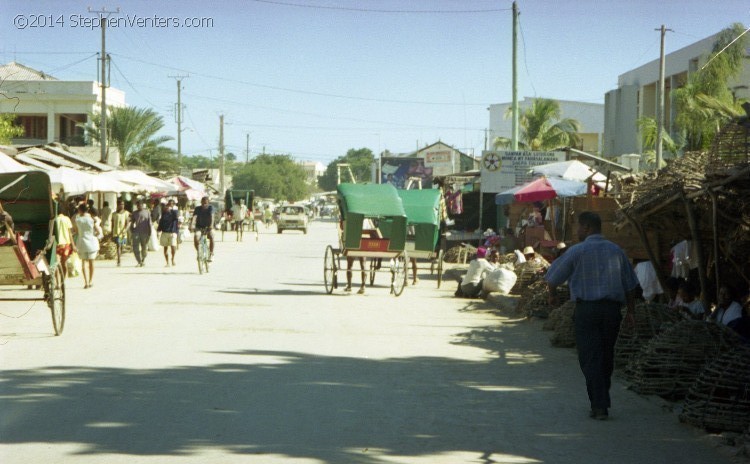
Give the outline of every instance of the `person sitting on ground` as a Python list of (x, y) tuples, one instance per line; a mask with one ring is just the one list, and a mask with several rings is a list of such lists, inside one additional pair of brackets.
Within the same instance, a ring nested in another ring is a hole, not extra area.
[(692, 319), (702, 320), (709, 314), (707, 309), (701, 300), (697, 298), (698, 294), (694, 286), (687, 282), (683, 282), (678, 289), (678, 296), (682, 299), (682, 304), (677, 308), (687, 313)]
[(666, 291), (669, 299), (667, 305), (668, 309), (677, 309), (678, 307), (683, 305), (682, 299), (679, 297), (678, 292), (680, 286), (684, 281), (684, 279), (676, 277), (668, 277), (665, 283), (666, 287)]
[(739, 302), (736, 301), (736, 291), (731, 287), (727, 285), (722, 285), (719, 289), (717, 306), (708, 318), (717, 322), (718, 324), (732, 327), (736, 321), (742, 317), (742, 307)]
[(477, 249), (477, 254), (476, 258), (470, 262), (466, 274), (463, 278), (455, 295), (459, 297), (474, 298), (479, 297), (483, 291), (483, 279), (487, 273), (495, 269), (495, 266), (486, 259), (486, 249), (482, 247)]

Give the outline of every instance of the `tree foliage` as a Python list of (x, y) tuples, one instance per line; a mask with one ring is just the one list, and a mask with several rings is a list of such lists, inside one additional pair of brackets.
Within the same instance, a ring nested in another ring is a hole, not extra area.
[[(655, 149), (657, 140), (657, 123), (654, 118), (642, 117), (637, 120), (637, 123), (641, 137), (645, 158), (647, 164), (655, 164), (656, 160), (656, 153)], [(662, 137), (663, 149), (676, 156), (681, 147), (678, 143), (673, 140), (666, 130), (662, 127)], [(662, 159), (662, 164), (659, 168), (666, 164)]]
[(24, 135), (24, 128), (15, 124), (16, 116), (12, 114), (0, 114), (0, 144), (10, 144), (13, 138)]
[(241, 166), (233, 177), (233, 187), (237, 189), (255, 190), (256, 196), (289, 201), (297, 201), (305, 198), (307, 194), (306, 174), (303, 168), (293, 160), (290, 155), (259, 155), (248, 163)]
[[(519, 121), (520, 131), (518, 145), (521, 150), (541, 151), (568, 146), (579, 146), (581, 137), (577, 134), (580, 130), (580, 122), (571, 118), (563, 118), (559, 103), (551, 99), (538, 98), (533, 100), (532, 105), (519, 115)], [(507, 148), (511, 146), (511, 140), (504, 137), (497, 137), (494, 141), (495, 148)], [(505, 113), (507, 118), (509, 113)]]
[[(328, 164), (325, 172), (318, 180), (319, 187), (324, 191), (331, 191), (336, 189), (338, 172), (337, 165), (341, 163), (345, 163), (350, 165), (354, 177), (357, 182), (369, 182), (371, 179), (371, 167), (375, 159), (372, 150), (368, 148), (362, 148), (358, 149), (349, 149), (345, 155), (337, 158)], [(345, 175), (342, 171), (342, 182), (350, 182), (348, 171)]]
[[(173, 170), (176, 166), (175, 150), (162, 145), (173, 137), (156, 135), (165, 127), (162, 117), (149, 108), (127, 107), (110, 107), (107, 123), (108, 135), (108, 143), (117, 147), (120, 153), (121, 162), (125, 165), (157, 169), (166, 167)], [(91, 113), (90, 122), (84, 126), (86, 134), (90, 139), (99, 142), (101, 133), (101, 113)]]
[(672, 95), (677, 111), (675, 122), (687, 150), (703, 150), (709, 148), (715, 135), (723, 124), (742, 113), (741, 103), (728, 86), (729, 80), (738, 76), (742, 73), (745, 50), (749, 41), (747, 34), (741, 36), (746, 28), (741, 24), (737, 23), (719, 33), (711, 54), (703, 67), (689, 76), (688, 81), (684, 86), (674, 91)]

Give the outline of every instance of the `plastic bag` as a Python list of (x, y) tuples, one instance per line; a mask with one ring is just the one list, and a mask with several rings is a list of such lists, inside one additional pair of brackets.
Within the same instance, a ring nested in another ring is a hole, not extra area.
[(149, 251), (153, 252), (158, 250), (159, 248), (159, 238), (157, 233), (153, 225), (152, 225), (151, 229), (151, 233), (149, 238), (148, 247), (148, 251)]
[(509, 294), (517, 280), (517, 275), (512, 271), (503, 267), (497, 269), (488, 273), (484, 279), (483, 284), (483, 289), (488, 292), (498, 292), (505, 295)]
[(82, 261), (79, 256), (77, 252), (72, 252), (67, 261), (67, 271), (68, 277), (75, 277), (79, 276), (82, 272)]

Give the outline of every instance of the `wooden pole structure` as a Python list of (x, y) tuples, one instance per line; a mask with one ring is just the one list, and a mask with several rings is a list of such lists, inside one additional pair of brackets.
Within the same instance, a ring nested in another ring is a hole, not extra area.
[(684, 190), (680, 194), (685, 206), (694, 249), (696, 253), (696, 259), (698, 262), (698, 272), (701, 290), (701, 298), (707, 310), (709, 306), (707, 287), (708, 285), (704, 264), (705, 266), (705, 261), (702, 248), (700, 244), (700, 235), (694, 209), (692, 203), (686, 196)]
[(626, 212), (618, 202), (618, 205), (622, 213), (631, 225), (635, 228), (639, 235), (643, 246), (655, 271), (656, 276), (662, 288), (666, 291), (667, 286), (666, 283), (666, 279), (662, 272), (660, 264), (651, 246), (647, 236), (643, 229), (631, 215)]
[(714, 266), (716, 301), (718, 301), (718, 295), (720, 284), (719, 257), (719, 242), (718, 219), (718, 201), (716, 192), (710, 189), (707, 189), (712, 201), (712, 218), (713, 240)]

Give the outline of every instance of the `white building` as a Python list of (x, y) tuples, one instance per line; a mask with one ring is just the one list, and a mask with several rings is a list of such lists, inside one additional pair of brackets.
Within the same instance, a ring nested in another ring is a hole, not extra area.
[[(618, 88), (605, 94), (605, 131), (603, 153), (609, 156), (643, 152), (638, 133), (637, 119), (644, 117), (655, 118), (658, 103), (657, 96), (659, 73), (659, 58), (618, 76)], [(676, 114), (671, 97), (671, 91), (684, 85), (690, 75), (698, 71), (707, 61), (718, 34), (715, 34), (665, 56), (665, 99), (664, 126), (670, 134), (675, 135), (674, 122)], [(738, 98), (750, 99), (750, 63), (747, 59), (750, 55), (750, 50), (746, 50), (746, 59), (743, 73), (728, 84)]]
[(316, 185), (319, 177), (325, 174), (326, 168), (322, 163), (313, 161), (302, 161), (298, 163), (304, 170), (306, 174), (306, 179), (307, 183), (312, 185)]
[[(562, 118), (570, 118), (579, 121), (581, 125), (580, 135), (582, 140), (582, 145), (574, 148), (591, 153), (601, 152), (604, 129), (604, 105), (596, 103), (591, 103), (561, 100), (556, 100), (560, 106)], [(512, 103), (491, 104), (488, 108), (490, 121), (489, 125), (488, 144), (492, 149), (492, 141), (497, 137), (504, 137), (510, 139), (512, 134), (512, 121), (510, 117), (505, 117)], [(525, 97), (518, 105), (521, 112), (531, 107), (535, 98)]]
[[(0, 92), (4, 93), (4, 98), (0, 98), (0, 114), (13, 114), (17, 116), (17, 123), (24, 128), (24, 134), (20, 137), (13, 139), (13, 145), (37, 145), (58, 142), (73, 146), (85, 145), (82, 129), (79, 124), (88, 122), (88, 113), (101, 111), (101, 85), (95, 81), (61, 81), (54, 77), (16, 62), (0, 65)], [(108, 106), (125, 107), (125, 95), (123, 91), (109, 86), (106, 93)]]

